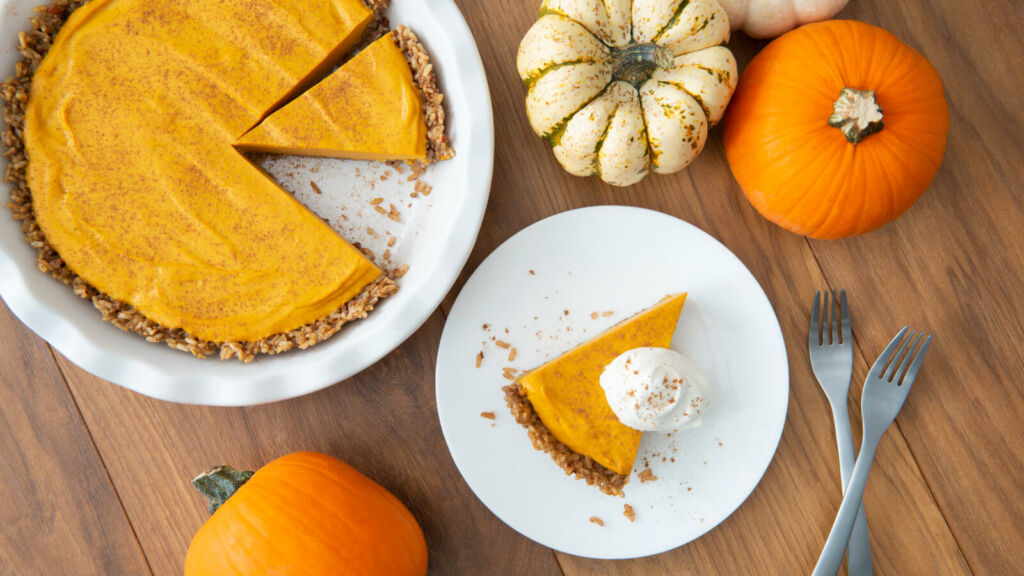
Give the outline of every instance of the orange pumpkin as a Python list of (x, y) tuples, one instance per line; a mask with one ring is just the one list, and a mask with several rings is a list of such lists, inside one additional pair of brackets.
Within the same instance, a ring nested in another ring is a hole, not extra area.
[(938, 73), (923, 56), (881, 28), (854, 21), (834, 20), (804, 26), (783, 35), (764, 48), (746, 67), (725, 117), (724, 144), (730, 167), (751, 204), (766, 218), (793, 232), (817, 238), (841, 238), (869, 232), (901, 215), (926, 191), (939, 167), (944, 153), (949, 122), (947, 105)]
[(421, 529), (406, 507), (387, 490), (346, 464), (330, 456), (311, 452), (300, 452), (278, 458), (254, 473), (223, 466), (214, 468), (197, 477), (192, 483), (210, 499), (211, 516), (193, 538), (185, 562), (185, 576), (221, 576), (274, 574), (388, 576), (423, 576), (427, 569), (427, 549)]

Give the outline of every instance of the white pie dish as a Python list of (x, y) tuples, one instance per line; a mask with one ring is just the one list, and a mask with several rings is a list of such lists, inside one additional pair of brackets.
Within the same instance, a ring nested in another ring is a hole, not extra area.
[[(392, 26), (407, 24), (429, 51), (446, 99), (447, 133), (456, 152), (455, 158), (431, 167), (423, 179), (433, 187), (430, 197), (410, 198), (414, 183), (382, 164), (325, 159), (281, 157), (270, 159), (262, 164), (284, 186), (353, 241), (357, 241), (382, 254), (386, 230), (396, 237), (393, 262), (409, 264), (409, 271), (399, 282), (400, 290), (377, 307), (366, 319), (352, 323), (332, 338), (304, 351), (293, 351), (276, 356), (260, 356), (253, 364), (198, 358), (125, 332), (102, 320), (90, 302), (76, 297), (69, 288), (37, 270), (35, 251), (24, 242), (19, 223), (8, 215), (0, 217), (0, 296), (17, 317), (69, 359), (91, 373), (148, 396), (178, 402), (215, 405), (248, 405), (285, 399), (316, 391), (356, 374), (396, 348), (429, 318), (458, 276), (476, 240), (488, 198), (493, 164), (493, 122), (485, 73), (470, 30), (452, 0), (395, 0), (388, 13)], [(4, 0), (0, 2), (1, 74), (13, 75), (18, 33), (29, 28), (29, 17), (39, 0)], [(398, 204), (403, 216), (400, 224), (379, 216), (367, 202), (377, 196)], [(315, 181), (324, 194), (314, 194), (308, 182)], [(371, 237), (366, 228), (376, 228), (377, 234)], [(0, 193), (8, 197), (9, 184)]]

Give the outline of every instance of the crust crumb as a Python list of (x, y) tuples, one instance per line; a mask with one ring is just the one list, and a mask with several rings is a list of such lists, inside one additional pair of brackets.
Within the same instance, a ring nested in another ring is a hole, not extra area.
[(403, 264), (398, 267), (394, 269), (389, 272), (389, 276), (394, 280), (400, 279), (408, 272), (409, 268), (409, 264)]
[(603, 520), (598, 517), (594, 516), (593, 516), (589, 518), (590, 522), (602, 527), (604, 526), (604, 524)]

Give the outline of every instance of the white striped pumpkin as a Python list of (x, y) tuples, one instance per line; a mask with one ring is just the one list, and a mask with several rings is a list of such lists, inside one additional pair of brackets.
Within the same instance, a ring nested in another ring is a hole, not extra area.
[(727, 15), (716, 0), (544, 0), (539, 18), (522, 39), (517, 60), (518, 72), (528, 88), (525, 107), (533, 130), (552, 144), (556, 158), (569, 173), (579, 176), (596, 175), (612, 185), (625, 186), (641, 181), (649, 172), (671, 174), (687, 166), (703, 149), (709, 127), (720, 121), (738, 80), (734, 56), (722, 44), (728, 40), (730, 28)]

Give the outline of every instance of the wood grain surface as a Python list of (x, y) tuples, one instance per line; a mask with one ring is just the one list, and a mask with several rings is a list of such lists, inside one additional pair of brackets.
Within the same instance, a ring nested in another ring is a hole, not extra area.
[[(486, 66), (495, 113), (496, 158), (490, 204), (471, 261), (439, 310), (398, 350), (356, 377), (313, 395), (269, 405), (234, 409), (187, 406), (152, 400), (97, 379), (53, 352), (3, 308), (0, 316), (0, 574), (180, 574), (189, 540), (206, 517), (205, 502), (188, 484), (193, 475), (214, 463), (253, 468), (289, 451), (319, 450), (344, 459), (392, 491), (407, 504), (426, 530), (431, 574), (626, 575), (673, 574), (809, 574), (841, 500), (838, 467), (828, 406), (814, 379), (806, 355), (807, 314), (814, 290), (846, 288), (850, 297), (857, 354), (850, 409), (858, 434), (860, 383), (877, 354), (904, 323), (937, 336), (907, 405), (882, 442), (865, 497), (877, 574), (1020, 574), (1024, 561), (1024, 205), (1024, 108), (1018, 104), (1024, 88), (1024, 7), (1015, 0), (956, 2), (949, 0), (856, 0), (840, 15), (886, 27), (929, 58), (944, 79), (952, 117), (947, 155), (932, 188), (905, 216), (875, 232), (843, 241), (810, 241), (773, 226), (751, 208), (730, 175), (722, 150), (720, 128), (712, 131), (706, 150), (686, 171), (621, 190), (567, 175), (528, 125), (514, 63), (517, 44), (536, 16), (539, 0), (459, 0)], [(434, 399), (434, 362), (444, 319), (460, 286), (487, 254), (521, 228), (565, 209), (604, 204), (643, 206), (683, 218), (718, 238), (749, 267), (775, 306), (787, 345), (791, 378), (790, 406), (778, 453), (760, 485), (742, 507), (717, 528), (689, 545), (658, 556), (631, 561), (595, 561), (552, 552), (505, 527), (474, 497), (457, 472), (440, 432)], [(764, 44), (737, 33), (730, 43), (742, 67)]]
[(48, 346), (22, 325), (3, 306), (0, 316), (0, 455), (0, 574), (33, 574), (48, 571), (59, 574), (150, 573), (143, 553), (82, 417)]

